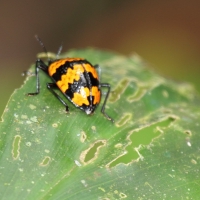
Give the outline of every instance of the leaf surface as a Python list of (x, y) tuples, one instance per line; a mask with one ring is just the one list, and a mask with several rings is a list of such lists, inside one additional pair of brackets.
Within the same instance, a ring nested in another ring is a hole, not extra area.
[[(39, 95), (31, 97), (25, 95), (30, 92), (34, 92), (36, 83), (35, 76), (29, 76), (22, 87), (16, 90), (11, 97), (4, 112), (0, 126), (0, 199), (7, 199), (92, 199), (197, 199), (200, 195), (199, 159), (200, 133), (200, 97), (191, 85), (184, 83), (176, 83), (161, 76), (150, 70), (147, 64), (136, 54), (127, 57), (109, 52), (105, 52), (93, 49), (75, 50), (62, 55), (62, 57), (84, 57), (93, 64), (99, 64), (101, 68), (100, 79), (102, 83), (110, 83), (113, 88), (106, 107), (107, 114), (115, 119), (114, 124), (107, 120), (100, 111), (102, 102), (93, 115), (89, 116), (69, 103), (70, 114), (66, 114), (63, 106), (46, 88), (46, 83), (52, 81), (42, 72), (40, 73), (41, 91)], [(34, 74), (34, 65), (29, 69)]]

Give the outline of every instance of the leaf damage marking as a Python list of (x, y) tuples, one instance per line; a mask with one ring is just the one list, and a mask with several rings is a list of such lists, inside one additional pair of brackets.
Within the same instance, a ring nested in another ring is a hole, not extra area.
[(191, 159), (191, 163), (196, 165), (197, 163), (197, 161), (193, 159)]
[(74, 160), (74, 163), (79, 167), (83, 166), (81, 164), (78, 160)]
[(31, 146), (31, 142), (26, 142), (26, 146), (30, 147)]
[(136, 162), (145, 158), (140, 154), (140, 150), (144, 148), (148, 148), (148, 147), (151, 143), (153, 141), (158, 138), (161, 134), (164, 134), (166, 128), (170, 126), (176, 119), (171, 116), (168, 117), (168, 118), (161, 121), (156, 122), (152, 124), (147, 125), (143, 127), (129, 131), (127, 138), (130, 142), (129, 141), (127, 145), (123, 147), (122, 152), (119, 156), (114, 159), (107, 164), (106, 163), (106, 167), (110, 168), (115, 166), (121, 163), (125, 164), (129, 164), (131, 162)]
[(180, 95), (184, 96), (190, 100), (193, 100), (195, 97), (195, 92), (196, 94), (194, 86), (188, 83), (180, 83), (182, 84), (178, 84), (176, 88)]
[[(154, 88), (158, 87), (159, 85), (163, 83), (163, 79), (159, 78), (155, 78), (152, 80), (150, 80), (146, 83), (141, 82), (137, 80), (136, 79), (137, 88), (135, 92), (133, 93), (135, 94), (130, 95), (127, 99), (128, 102), (131, 103), (135, 101), (139, 101), (143, 96)], [(166, 91), (165, 91), (163, 95), (165, 95), (166, 98), (168, 95)]]
[(88, 185), (85, 180), (81, 180), (81, 182), (84, 186), (85, 187), (89, 186)]
[(53, 128), (57, 128), (58, 126), (58, 124), (57, 123), (53, 123), (52, 126)]
[(127, 198), (127, 195), (124, 193), (120, 192), (119, 194), (120, 198)]
[(115, 91), (112, 91), (110, 96), (109, 101), (113, 103), (120, 99), (120, 97), (127, 87), (128, 87), (130, 80), (126, 78), (126, 79), (121, 80), (114, 90)]
[(26, 115), (21, 115), (21, 119), (28, 119), (28, 116)]
[(122, 143), (118, 143), (113, 147), (118, 148), (122, 148), (123, 144)]
[(96, 126), (91, 126), (91, 128), (93, 131), (94, 133), (96, 130)]
[(38, 121), (37, 116), (34, 116), (30, 118), (31, 121), (37, 123)]
[(162, 93), (162, 95), (166, 98), (170, 97), (169, 96), (169, 94), (167, 90), (163, 90)]
[(121, 200), (122, 199), (127, 198), (127, 195), (125, 193), (121, 192), (117, 191), (119, 190), (114, 190), (113, 194), (114, 192), (114, 194), (119, 196)]
[(184, 133), (187, 134), (186, 141), (187, 146), (191, 147), (192, 146), (191, 139), (190, 139), (192, 135), (192, 134), (191, 130), (185, 130)]
[(36, 109), (36, 106), (32, 104), (31, 105), (30, 103), (29, 108), (32, 110)]
[(183, 132), (189, 136), (192, 136), (192, 132), (189, 130), (186, 130)]
[(119, 119), (117, 123), (116, 121), (116, 126), (119, 127), (123, 126), (124, 125), (131, 119), (132, 115), (131, 113), (124, 113), (120, 119)]
[(88, 164), (95, 160), (98, 156), (100, 149), (101, 148), (106, 145), (106, 140), (99, 140), (97, 141), (91, 145), (90, 146), (90, 147), (81, 153), (80, 157), (80, 161), (84, 164)]
[(41, 52), (37, 54), (37, 58), (44, 59), (50, 59), (54, 60), (58, 57), (57, 56), (55, 53), (49, 52), (45, 53), (47, 52)]
[(192, 145), (189, 137), (186, 137), (186, 143), (190, 148)]
[(148, 88), (145, 86), (142, 86), (138, 87), (138, 88), (133, 95), (129, 96), (127, 99), (128, 102), (132, 103), (132, 102), (140, 100), (146, 93)]
[(147, 182), (146, 181), (144, 185), (149, 186), (152, 190), (153, 188), (153, 186), (151, 185)]
[(106, 191), (104, 188), (100, 187), (98, 187), (98, 189), (105, 193)]
[(85, 132), (83, 131), (81, 131), (81, 133), (80, 140), (83, 144), (87, 138), (87, 136)]
[(21, 136), (19, 135), (15, 135), (12, 146), (13, 147), (12, 150), (12, 156), (14, 160), (18, 159), (20, 154), (20, 148)]
[(51, 160), (52, 159), (48, 156), (45, 156), (45, 157), (39, 165), (43, 167), (49, 165), (49, 164)]

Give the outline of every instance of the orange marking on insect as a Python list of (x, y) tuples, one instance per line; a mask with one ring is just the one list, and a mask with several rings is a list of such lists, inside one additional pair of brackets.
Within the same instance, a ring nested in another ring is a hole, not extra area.
[(58, 68), (66, 62), (66, 59), (61, 59), (59, 60), (54, 62), (49, 66), (48, 71), (50, 76), (51, 76), (55, 73), (57, 68)]
[(69, 87), (69, 83), (71, 84), (75, 82), (73, 81), (78, 81), (80, 78), (80, 74), (84, 72), (84, 69), (82, 65), (80, 64), (76, 64), (78, 65), (74, 65), (73, 69), (69, 68), (68, 67), (67, 73), (62, 75), (61, 78), (61, 80), (57, 81), (57, 85), (64, 94)]
[(75, 79), (77, 82), (80, 78), (80, 76), (76, 71), (76, 70), (69, 68), (67, 71), (67, 73), (61, 76), (61, 81), (69, 83), (73, 83)]
[(80, 93), (74, 93), (74, 98), (73, 96), (72, 100), (76, 105), (81, 106), (84, 104), (87, 105), (89, 105), (89, 102), (87, 98), (88, 97), (90, 93), (88, 88), (84, 87), (83, 86), (80, 90)]
[(93, 86), (92, 89), (92, 95), (94, 98), (93, 105), (94, 103), (94, 105), (99, 103), (100, 102), (101, 94), (99, 89), (97, 88), (99, 87)]
[(84, 59), (80, 58), (67, 58), (65, 59), (61, 59), (54, 62), (49, 66), (48, 71), (50, 76), (52, 76), (61, 65), (66, 64), (64, 63), (68, 61), (69, 62), (79, 61)]
[(71, 62), (76, 61), (85, 60), (82, 58), (67, 58), (63, 59), (63, 60)]
[(60, 90), (64, 93), (65, 93), (65, 92), (68, 88), (68, 83), (67, 82), (59, 81), (56, 83)]
[(89, 64), (83, 64), (84, 67), (86, 71), (91, 73), (92, 74), (94, 78), (98, 79), (98, 75), (94, 67)]
[(82, 64), (76, 64), (73, 66), (73, 71), (74, 69), (75, 73), (79, 75), (84, 72), (84, 68), (83, 68)]

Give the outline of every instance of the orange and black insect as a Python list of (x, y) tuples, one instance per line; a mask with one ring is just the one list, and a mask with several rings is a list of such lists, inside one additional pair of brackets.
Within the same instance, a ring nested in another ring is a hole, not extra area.
[[(36, 82), (36, 92), (27, 94), (31, 96), (39, 94), (40, 92), (39, 70), (41, 69), (43, 71), (49, 76), (50, 76), (53, 82), (51, 83), (47, 83), (47, 87), (53, 94), (65, 107), (67, 112), (70, 112), (67, 104), (55, 91), (55, 89), (59, 89), (63, 93), (66, 98), (78, 108), (84, 111), (88, 115), (93, 113), (100, 102), (102, 93), (101, 90), (102, 87), (107, 88), (107, 92), (102, 106), (101, 111), (107, 119), (112, 121), (114, 120), (105, 113), (105, 108), (106, 104), (110, 91), (110, 84), (106, 83), (100, 83), (97, 71), (95, 70), (100, 66), (96, 65), (93, 65), (85, 59), (79, 58), (66, 58), (54, 60), (53, 61), (48, 58), (48, 65), (45, 64), (41, 59), (37, 59), (35, 66)], [(43, 48), (47, 55), (46, 48), (38, 36), (35, 37), (39, 42)], [(61, 49), (60, 47), (58, 54), (60, 53)]]

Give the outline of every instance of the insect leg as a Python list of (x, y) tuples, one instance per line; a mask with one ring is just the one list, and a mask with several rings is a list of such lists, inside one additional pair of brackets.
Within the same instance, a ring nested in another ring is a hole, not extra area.
[(57, 85), (54, 83), (47, 83), (47, 87), (58, 100), (66, 107), (66, 112), (69, 112), (69, 110), (68, 106), (64, 100), (54, 91), (54, 89), (58, 89)]
[(110, 84), (106, 83), (101, 83), (100, 86), (102, 87), (106, 87), (108, 89), (106, 95), (105, 99), (103, 103), (103, 107), (102, 105), (101, 111), (107, 119), (112, 121), (113, 122), (115, 121), (105, 113), (105, 108), (106, 104), (110, 91)]
[(42, 60), (38, 59), (36, 62), (35, 67), (36, 82), (36, 92), (32, 93), (29, 93), (26, 95), (31, 96), (36, 95), (40, 93), (40, 86), (39, 73), (39, 69), (40, 69), (47, 73), (48, 67)]

